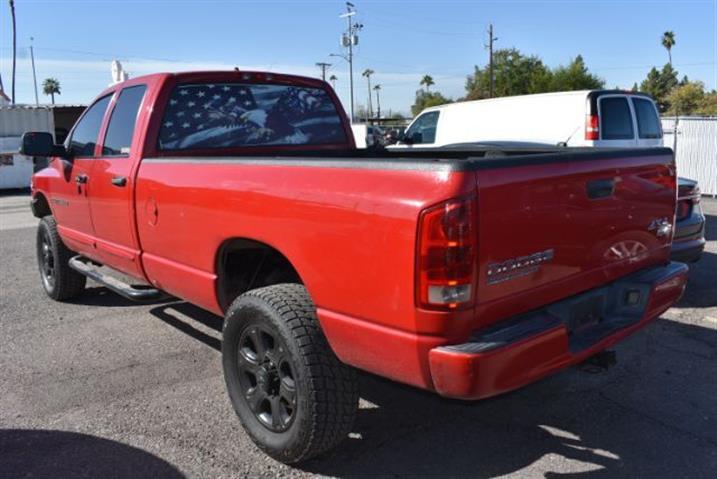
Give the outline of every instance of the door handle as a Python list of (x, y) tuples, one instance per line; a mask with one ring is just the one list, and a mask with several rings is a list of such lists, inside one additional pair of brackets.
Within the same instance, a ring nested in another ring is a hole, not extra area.
[(613, 195), (614, 191), (615, 184), (614, 179), (600, 179), (587, 182), (587, 194), (589, 199), (597, 199), (609, 197)]
[(127, 183), (127, 178), (122, 176), (118, 177), (114, 177), (111, 179), (111, 183), (116, 186), (120, 187), (124, 187)]
[(86, 184), (88, 180), (88, 176), (84, 174), (80, 174), (75, 177), (75, 180), (77, 184)]

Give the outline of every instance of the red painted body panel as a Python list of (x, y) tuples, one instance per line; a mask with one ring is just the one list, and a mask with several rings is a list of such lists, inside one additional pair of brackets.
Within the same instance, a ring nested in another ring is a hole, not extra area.
[[(273, 81), (325, 88), (319, 80), (249, 72), (171, 74), (140, 77), (108, 89), (101, 96), (138, 84), (148, 85), (129, 157), (68, 161), (58, 159), (34, 177), (34, 193), (47, 196), (60, 225), (60, 235), (71, 249), (216, 313), (224, 313), (218, 294), (218, 251), (227, 240), (245, 238), (267, 244), (287, 257), (314, 300), (325, 335), (338, 357), (348, 364), (403, 382), (456, 397), (482, 397), (511, 389), (581, 359), (567, 355), (564, 328), (551, 331), (509, 350), (468, 358), (442, 353), (437, 347), (464, 342), (475, 330), (572, 295), (589, 290), (641, 269), (667, 262), (671, 237), (658, 237), (648, 229), (653, 219), (674, 218), (675, 180), (672, 158), (662, 155), (475, 169), (454, 168), (449, 162), (420, 167), (385, 166), (371, 157), (349, 161), (340, 155), (325, 164), (310, 164), (280, 155), (309, 147), (260, 147), (172, 152), (157, 151), (156, 140), (165, 103), (174, 84), (201, 81)], [(419, 215), (426, 208), (459, 196), (475, 198), (478, 250), (475, 307), (454, 311), (424, 310), (416, 306), (416, 247)], [(491, 265), (552, 248), (555, 256), (535, 271), (490, 285), (487, 278)], [(616, 180), (612, 197), (589, 201), (584, 191), (590, 182), (606, 178)], [(647, 313), (641, 325), (658, 315), (676, 299), (674, 286), (653, 294), (664, 299)], [(349, 141), (342, 145), (323, 145), (321, 149), (343, 152), (354, 147), (349, 123), (332, 90), (328, 91), (338, 106)], [(115, 188), (109, 181), (115, 176), (127, 176), (126, 188)], [(90, 176), (87, 185), (78, 188), (73, 177), (83, 172)], [(629, 332), (621, 333), (595, 347), (595, 351)], [(107, 113), (100, 138), (107, 128)]]
[[(322, 168), (299, 166), (270, 166), (222, 163), (208, 159), (194, 163), (185, 163), (169, 159), (158, 161), (144, 159), (140, 168), (136, 192), (138, 228), (145, 255), (166, 259), (162, 266), (146, 263), (147, 273), (163, 289), (183, 297), (193, 278), (203, 282), (216, 272), (216, 255), (222, 242), (232, 238), (249, 238), (271, 245), (290, 260), (311, 293), (317, 306), (402, 330), (429, 334), (445, 331), (445, 313), (416, 311), (413, 294), (416, 222), (420, 210), (444, 198), (460, 195), (475, 188), (472, 174), (450, 175), (434, 171)], [(220, 311), (216, 300), (211, 304), (200, 304), (216, 312)]]

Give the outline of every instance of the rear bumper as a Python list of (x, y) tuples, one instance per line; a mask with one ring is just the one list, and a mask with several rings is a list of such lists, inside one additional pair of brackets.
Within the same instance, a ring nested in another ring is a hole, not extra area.
[(517, 317), (476, 333), (468, 343), (437, 347), (430, 350), (429, 357), (431, 378), (436, 391), (443, 396), (465, 399), (480, 399), (513, 390), (566, 367), (580, 362), (592, 355), (611, 346), (656, 318), (681, 298), (687, 281), (688, 269), (686, 265), (674, 262), (666, 266), (647, 269), (608, 285), (553, 304), (538, 311)]

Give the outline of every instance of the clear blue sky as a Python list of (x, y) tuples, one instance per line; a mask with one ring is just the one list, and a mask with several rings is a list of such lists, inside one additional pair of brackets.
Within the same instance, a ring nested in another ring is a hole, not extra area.
[[(465, 76), (487, 62), (486, 27), (493, 21), (499, 48), (516, 47), (525, 53), (539, 55), (550, 67), (564, 63), (581, 53), (590, 69), (606, 80), (608, 87), (629, 87), (642, 80), (652, 65), (662, 66), (668, 59), (659, 37), (667, 29), (676, 33), (673, 62), (680, 74), (703, 81), (709, 89), (717, 88), (717, 0), (646, 1), (636, 0), (614, 1), (549, 0), (521, 1), (382, 1), (354, 0), (358, 13), (357, 19), (364, 24), (355, 61), (356, 102), (366, 103), (366, 83), (359, 73), (369, 66), (376, 72), (372, 81), (382, 84), (382, 109), (407, 112), (422, 74), (433, 75), (436, 89), (454, 98), (464, 94)], [(259, 68), (318, 76), (317, 61), (335, 63), (330, 72), (338, 77), (337, 90), (346, 104), (348, 97), (348, 69), (345, 61), (327, 55), (339, 51), (338, 41), (346, 22), (337, 17), (344, 9), (344, 1), (215, 1), (211, 0), (121, 1), (46, 1), (16, 0), (18, 44), (17, 102), (34, 102), (28, 48), (31, 35), (34, 39), (38, 83), (50, 76), (60, 79), (63, 94), (56, 100), (62, 103), (87, 103), (109, 83), (110, 60), (119, 59), (133, 76), (152, 72), (210, 68)], [(11, 88), (11, 28), (7, 1), (0, 4), (0, 69), (6, 92)]]

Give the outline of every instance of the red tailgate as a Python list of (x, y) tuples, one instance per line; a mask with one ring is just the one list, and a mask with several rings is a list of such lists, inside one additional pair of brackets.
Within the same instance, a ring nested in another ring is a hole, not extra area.
[(612, 281), (639, 269), (668, 261), (674, 218), (676, 192), (674, 167), (671, 154), (653, 151), (641, 156), (591, 155), (571, 161), (544, 162), (536, 155), (534, 164), (507, 159), (505, 166), (496, 168), (496, 162), (476, 172), (478, 188), (479, 268), (477, 295), (477, 327), (553, 302)]

